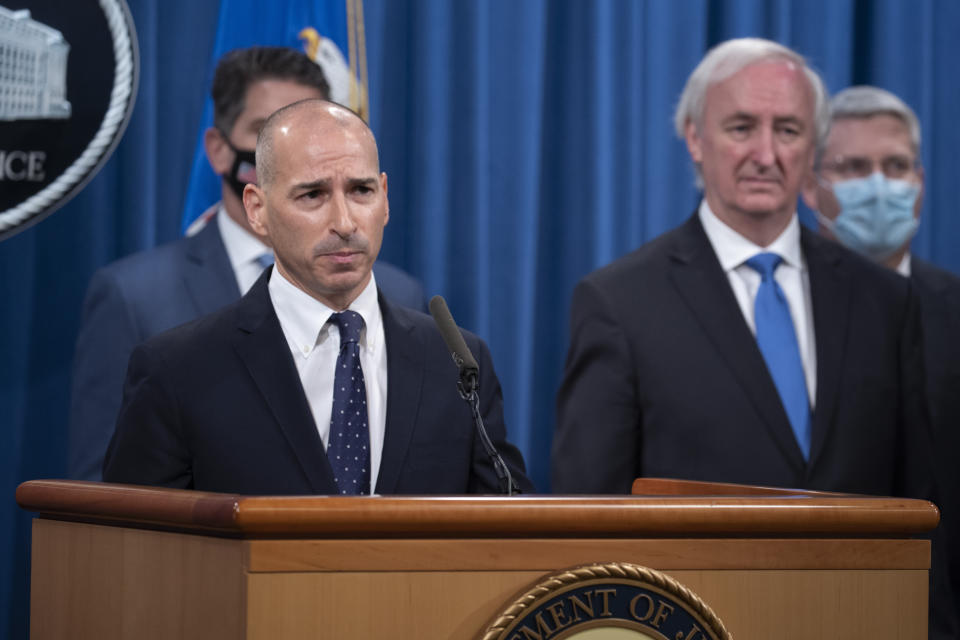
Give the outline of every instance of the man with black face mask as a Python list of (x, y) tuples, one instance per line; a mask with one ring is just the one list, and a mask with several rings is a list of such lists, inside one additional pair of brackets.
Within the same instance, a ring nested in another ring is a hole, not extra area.
[[(186, 238), (120, 260), (95, 272), (87, 293), (75, 355), (70, 418), (68, 470), (71, 479), (100, 480), (103, 458), (114, 428), (121, 403), (123, 382), (129, 356), (137, 344), (161, 332), (217, 310), (237, 299), (252, 286), (266, 265), (272, 262), (272, 249), (250, 230), (241, 198), (245, 184), (256, 181), (254, 151), (260, 127), (275, 110), (304, 99), (329, 97), (329, 87), (320, 67), (301, 52), (284, 47), (254, 47), (230, 51), (221, 58), (215, 71), (211, 92), (214, 105), (214, 123), (204, 134), (204, 148), (213, 171), (222, 177), (221, 201), (208, 209), (191, 228)], [(395, 304), (425, 309), (425, 295), (419, 282), (393, 266), (378, 261), (373, 267), (377, 285), (385, 297)]]
[(909, 278), (920, 299), (924, 349), (926, 389), (939, 466), (939, 501), (949, 548), (954, 593), (960, 613), (960, 469), (953, 458), (960, 449), (960, 363), (960, 278), (910, 255), (910, 242), (919, 224), (925, 173), (920, 162), (921, 128), (914, 111), (895, 95), (878, 87), (858, 86), (841, 91), (831, 100), (832, 122), (829, 135), (817, 152), (814, 172), (802, 193), (805, 201), (816, 213), (821, 233)]

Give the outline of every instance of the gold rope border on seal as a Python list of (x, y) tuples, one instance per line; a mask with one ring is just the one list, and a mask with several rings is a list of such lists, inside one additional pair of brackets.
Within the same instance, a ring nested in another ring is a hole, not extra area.
[(712, 635), (721, 640), (731, 640), (731, 636), (717, 615), (702, 599), (675, 579), (664, 573), (635, 564), (614, 562), (586, 565), (551, 575), (522, 595), (490, 624), (480, 640), (502, 640), (502, 635), (511, 624), (535, 603), (570, 585), (590, 579), (615, 578), (638, 580), (661, 589), (686, 603), (705, 623)]

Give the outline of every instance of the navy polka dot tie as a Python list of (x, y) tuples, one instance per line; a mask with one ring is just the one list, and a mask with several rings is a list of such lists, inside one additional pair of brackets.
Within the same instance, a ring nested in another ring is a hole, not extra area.
[(331, 315), (329, 322), (338, 326), (340, 334), (340, 352), (336, 363), (331, 420), (327, 455), (341, 494), (350, 495), (361, 495), (370, 493), (370, 452), (368, 418), (365, 387), (359, 352), (359, 337), (364, 325), (363, 318), (357, 313), (349, 310)]

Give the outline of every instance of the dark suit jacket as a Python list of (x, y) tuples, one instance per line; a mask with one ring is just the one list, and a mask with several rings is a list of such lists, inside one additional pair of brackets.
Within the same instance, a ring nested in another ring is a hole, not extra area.
[(939, 497), (943, 525), (946, 535), (956, 609), (960, 613), (960, 466), (957, 459), (960, 454), (960, 278), (950, 273), (915, 258), (911, 258), (911, 280), (920, 300), (923, 331), (927, 390), (937, 460)]
[[(124, 402), (104, 464), (105, 481), (249, 494), (336, 494), (336, 485), (286, 341), (271, 302), (265, 273), (244, 298), (216, 313), (152, 338), (133, 352), (124, 391)], [(381, 296), (388, 366), (386, 432), (376, 492), (383, 494), (420, 494), (499, 493), (496, 474), (476, 434), (469, 407), (456, 391), (457, 370), (430, 316), (389, 303)], [(486, 345), (471, 333), (464, 337), (480, 363), (480, 406), (488, 432), (523, 490), (531, 491), (520, 453), (506, 441), (501, 392)]]
[(816, 393), (810, 462), (805, 463), (762, 356), (696, 213), (687, 223), (581, 280), (572, 299), (570, 347), (559, 398), (552, 466), (554, 492), (626, 493), (636, 476), (655, 476), (887, 495), (929, 495), (929, 430), (924, 412), (920, 380), (903, 372), (920, 368), (916, 314), (907, 281), (804, 229), (800, 241), (809, 271), (816, 347)]
[[(128, 256), (97, 271), (91, 280), (84, 304), (82, 323), (76, 347), (72, 382), (68, 474), (73, 479), (100, 480), (103, 456), (115, 425), (121, 401), (123, 381), (130, 355), (136, 345), (161, 332), (217, 310), (239, 298), (240, 292), (217, 225), (212, 220), (199, 233), (151, 250)], [(398, 304), (425, 310), (424, 292), (420, 282), (388, 263), (377, 262), (374, 268), (378, 286), (387, 298)]]

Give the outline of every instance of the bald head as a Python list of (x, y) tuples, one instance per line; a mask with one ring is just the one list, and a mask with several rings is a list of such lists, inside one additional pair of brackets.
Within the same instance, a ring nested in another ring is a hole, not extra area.
[(293, 103), (274, 112), (265, 122), (258, 136), (256, 147), (256, 169), (260, 188), (267, 188), (272, 184), (276, 176), (276, 154), (280, 141), (295, 142), (303, 140), (307, 133), (321, 132), (325, 130), (337, 129), (351, 132), (365, 143), (369, 144), (375, 157), (375, 165), (379, 171), (378, 151), (373, 133), (365, 122), (354, 112), (338, 104), (320, 99), (309, 99)]

